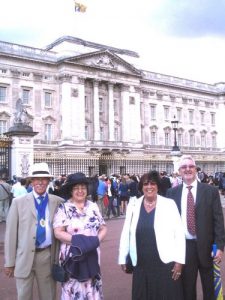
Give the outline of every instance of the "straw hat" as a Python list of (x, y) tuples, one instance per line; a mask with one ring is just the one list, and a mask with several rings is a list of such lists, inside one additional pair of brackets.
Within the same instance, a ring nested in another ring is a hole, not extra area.
[(48, 163), (37, 163), (32, 166), (32, 174), (27, 177), (30, 178), (37, 178), (41, 177), (48, 178), (53, 178), (54, 176), (50, 174), (49, 168), (47, 164)]

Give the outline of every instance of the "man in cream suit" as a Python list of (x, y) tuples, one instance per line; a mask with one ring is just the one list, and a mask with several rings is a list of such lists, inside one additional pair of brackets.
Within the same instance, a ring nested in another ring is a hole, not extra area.
[(33, 282), (35, 277), (37, 282), (39, 297), (40, 300), (55, 300), (56, 296), (56, 285), (51, 276), (51, 266), (55, 259), (56, 249), (56, 241), (53, 234), (52, 225), (53, 218), (55, 211), (59, 204), (63, 199), (57, 196), (48, 194), (46, 191), (50, 180), (53, 176), (50, 174), (48, 166), (46, 163), (33, 164), (33, 171), (30, 177), (32, 182), (33, 191), (21, 197), (14, 198), (9, 212), (6, 224), (5, 243), (5, 274), (9, 277), (15, 276), (18, 296), (18, 300), (28, 300), (32, 299), (33, 289)]

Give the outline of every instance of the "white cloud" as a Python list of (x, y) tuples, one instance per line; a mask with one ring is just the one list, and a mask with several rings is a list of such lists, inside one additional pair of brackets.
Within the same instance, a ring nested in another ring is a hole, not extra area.
[[(136, 51), (140, 54), (143, 67), (148, 70), (211, 83), (225, 80), (225, 62), (224, 58), (225, 46), (225, 41), (220, 37), (223, 33), (223, 26), (221, 22), (221, 17), (225, 12), (223, 1), (217, 0), (217, 8), (212, 8), (211, 0), (202, 0), (200, 7), (200, 2), (191, 0), (144, 0), (134, 1), (122, 0), (76, 0), (87, 5), (87, 13), (74, 13), (74, 0), (41, 0), (37, 1), (25, 0), (6, 0), (0, 9), (0, 40), (10, 41), (37, 47), (43, 47), (63, 35), (70, 35), (91, 41), (108, 45)], [(216, 21), (212, 24), (203, 21), (208, 19)]]

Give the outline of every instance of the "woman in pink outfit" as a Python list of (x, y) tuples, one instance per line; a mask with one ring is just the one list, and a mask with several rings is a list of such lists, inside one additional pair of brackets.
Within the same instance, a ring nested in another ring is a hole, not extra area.
[[(55, 215), (53, 224), (55, 237), (61, 241), (60, 254), (59, 258), (62, 263), (65, 261), (70, 250), (71, 243), (73, 243), (74, 235), (86, 236), (84, 238), (95, 236), (98, 240), (98, 245), (104, 238), (107, 231), (104, 220), (99, 211), (97, 204), (87, 200), (88, 190), (88, 178), (82, 173), (76, 173), (68, 176), (67, 180), (63, 187), (63, 188), (67, 201), (60, 205)], [(77, 299), (84, 300), (82, 299), (98, 300), (103, 299), (102, 285), (101, 272), (93, 273), (93, 270), (89, 270), (93, 277), (81, 280), (79, 273), (76, 279), (72, 272), (68, 281), (62, 284), (62, 289), (61, 300), (72, 300)], [(96, 260), (94, 263), (96, 267), (97, 263), (99, 271), (100, 258), (99, 260), (100, 250), (98, 246), (94, 251), (96, 251)], [(77, 274), (77, 269), (73, 272)]]

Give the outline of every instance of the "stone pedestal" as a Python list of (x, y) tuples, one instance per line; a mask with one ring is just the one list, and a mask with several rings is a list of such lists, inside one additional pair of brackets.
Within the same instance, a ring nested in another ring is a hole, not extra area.
[(180, 152), (178, 155), (174, 155), (172, 154), (173, 167), (173, 171), (176, 172), (178, 172), (179, 166), (179, 161), (181, 156)]
[(8, 132), (5, 133), (5, 135), (12, 138), (11, 161), (11, 173), (12, 175), (16, 175), (18, 177), (26, 177), (29, 175), (31, 166), (33, 165), (33, 156), (34, 158), (33, 152), (34, 154), (33, 147), (33, 140), (34, 136), (38, 133), (33, 131), (32, 127), (22, 123), (15, 123), (14, 126), (10, 127)]

